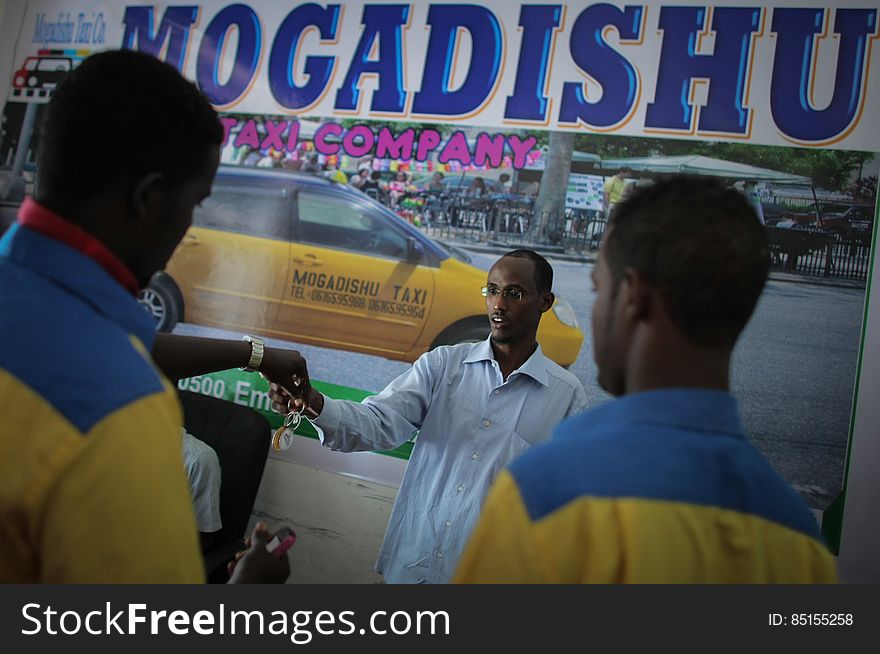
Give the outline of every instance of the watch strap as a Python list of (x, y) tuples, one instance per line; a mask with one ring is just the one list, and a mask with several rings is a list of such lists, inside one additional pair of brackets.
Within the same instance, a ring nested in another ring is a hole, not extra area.
[(240, 369), (247, 372), (254, 372), (258, 371), (262, 362), (264, 354), (264, 342), (261, 338), (249, 335), (246, 335), (241, 338), (251, 344), (251, 351), (250, 358), (247, 365)]

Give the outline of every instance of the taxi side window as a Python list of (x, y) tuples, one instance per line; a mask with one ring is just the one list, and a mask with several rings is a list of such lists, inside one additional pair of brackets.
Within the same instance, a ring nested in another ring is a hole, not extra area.
[(290, 239), (290, 210), (289, 193), (287, 189), (267, 186), (249, 186), (225, 185), (219, 181), (215, 184), (211, 195), (194, 211), (194, 225), (201, 227), (216, 229), (281, 240)]
[(298, 208), (299, 240), (303, 242), (373, 255), (402, 259), (406, 257), (408, 245), (406, 237), (392, 228), (382, 217), (372, 212), (369, 208), (343, 198), (304, 191), (298, 194)]
[(71, 68), (71, 63), (69, 59), (40, 59), (37, 64), (36, 69), (40, 71), (48, 71), (52, 72), (63, 71), (69, 71)]

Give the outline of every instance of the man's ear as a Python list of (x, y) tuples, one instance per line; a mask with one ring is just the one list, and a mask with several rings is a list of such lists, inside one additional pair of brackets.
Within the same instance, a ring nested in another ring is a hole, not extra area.
[(653, 289), (641, 273), (631, 268), (626, 268), (623, 274), (618, 293), (620, 297), (619, 301), (627, 315), (627, 317), (635, 321), (645, 320), (650, 316), (654, 300)]
[(133, 214), (139, 220), (152, 219), (161, 212), (164, 192), (161, 185), (163, 175), (157, 171), (145, 175), (135, 182), (131, 191), (130, 200)]
[(555, 295), (551, 292), (547, 292), (542, 295), (542, 303), (540, 309), (541, 313), (547, 312), (553, 305), (555, 301)]

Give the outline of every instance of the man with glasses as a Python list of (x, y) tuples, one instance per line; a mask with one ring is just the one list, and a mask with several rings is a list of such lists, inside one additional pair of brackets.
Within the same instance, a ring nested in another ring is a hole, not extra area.
[[(360, 403), (330, 399), (310, 388), (307, 403), (295, 398), (291, 407), (303, 408), (323, 431), (323, 445), (344, 452), (390, 450), (406, 442), (415, 432), (419, 433), (393, 509), (375, 569), (390, 583), (441, 583), (449, 581), (468, 536), (478, 517), (484, 497), (497, 472), (532, 445), (547, 440), (556, 423), (586, 408), (586, 394), (577, 378), (544, 356), (536, 339), (540, 317), (553, 306), (552, 268), (544, 258), (530, 250), (517, 250), (505, 255), (492, 266), (483, 290), (491, 333), (486, 341), (439, 347), (422, 355), (411, 368), (378, 393)], [(288, 396), (273, 386), (275, 409), (287, 413)]]

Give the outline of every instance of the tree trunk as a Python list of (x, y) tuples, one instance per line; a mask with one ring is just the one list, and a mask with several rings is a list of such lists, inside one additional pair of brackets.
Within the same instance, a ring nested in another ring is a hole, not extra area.
[(575, 132), (554, 132), (550, 133), (545, 165), (534, 210), (531, 234), (535, 242), (545, 244), (561, 244), (564, 225), (565, 200), (574, 146)]

